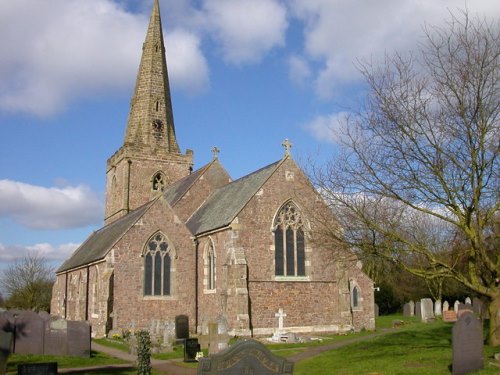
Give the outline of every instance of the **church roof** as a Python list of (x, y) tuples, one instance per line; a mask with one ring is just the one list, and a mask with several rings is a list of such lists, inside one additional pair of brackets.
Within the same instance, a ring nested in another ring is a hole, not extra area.
[(74, 253), (57, 269), (56, 273), (62, 272), (95, 262), (103, 259), (115, 244), (145, 213), (156, 199), (155, 199), (104, 227), (96, 231), (88, 237), (86, 241), (76, 249)]
[(190, 231), (196, 235), (224, 227), (230, 224), (237, 215), (257, 192), (272, 174), (273, 174), (284, 159), (278, 161), (230, 183), (214, 191), (205, 202), (192, 216), (186, 224)]
[(164, 193), (164, 195), (168, 203), (173, 207), (187, 192), (190, 188), (208, 169), (216, 160), (215, 158), (214, 160), (185, 177), (166, 187)]

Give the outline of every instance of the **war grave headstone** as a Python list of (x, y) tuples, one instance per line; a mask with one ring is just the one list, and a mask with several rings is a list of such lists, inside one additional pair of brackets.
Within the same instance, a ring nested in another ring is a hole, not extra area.
[(293, 363), (281, 357), (276, 356), (261, 343), (254, 340), (240, 340), (230, 347), (212, 356), (200, 359), (197, 375), (225, 375), (248, 374), (271, 375), (279, 374), (282, 375), (289, 375), (293, 374)]
[(46, 363), (41, 363), (19, 364), (17, 370), (18, 375), (58, 375), (58, 366), (57, 362), (48, 362)]
[(434, 304), (434, 315), (437, 316), (441, 316), (442, 314), (442, 305), (441, 300), (436, 300)]
[(181, 340), (183, 340), (189, 338), (189, 323), (188, 316), (184, 315), (180, 315), (175, 317), (175, 331), (176, 339)]
[(201, 351), (200, 345), (197, 338), (186, 338), (184, 342), (184, 362), (196, 362), (197, 360), (197, 353)]
[(427, 322), (433, 319), (434, 319), (434, 313), (433, 308), (434, 310), (434, 305), (432, 299), (428, 298), (423, 298), (425, 299), (421, 299), (421, 319), (423, 322)]
[(452, 330), (452, 344), (453, 354), (452, 371), (453, 375), (463, 375), (483, 368), (483, 334), (481, 321), (475, 317), (471, 311), (466, 311), (459, 317)]

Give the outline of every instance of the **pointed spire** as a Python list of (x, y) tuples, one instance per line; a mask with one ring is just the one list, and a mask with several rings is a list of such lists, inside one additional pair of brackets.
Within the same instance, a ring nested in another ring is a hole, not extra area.
[(150, 152), (166, 151), (168, 153), (180, 153), (176, 138), (175, 133), (167, 67), (160, 12), (158, 0), (154, 0), (154, 3), (144, 44), (134, 94), (132, 98), (124, 145), (138, 148)]

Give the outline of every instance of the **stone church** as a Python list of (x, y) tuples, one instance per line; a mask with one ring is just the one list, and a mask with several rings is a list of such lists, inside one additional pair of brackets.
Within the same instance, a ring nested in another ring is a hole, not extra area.
[[(123, 144), (106, 162), (106, 199), (104, 227), (94, 232), (57, 270), (50, 312), (70, 320), (86, 320), (90, 322), (93, 336), (98, 337), (128, 329), (149, 329), (154, 322), (172, 323), (180, 315), (187, 316), (191, 333), (206, 333), (208, 323), (224, 321), (229, 334), (241, 336), (272, 335), (278, 326), (277, 311), (285, 312), (284, 329), (289, 332), (340, 332), (349, 330), (374, 329), (374, 304), (373, 283), (361, 270), (360, 262), (339, 262), (327, 241), (318, 241), (315, 235), (328, 217), (329, 225), (335, 226), (335, 218), (290, 154), (290, 144), (286, 140), (283, 158), (237, 180), (233, 181), (218, 159), (218, 150), (214, 148), (213, 160), (198, 169), (193, 170), (193, 151), (181, 152), (175, 133), (163, 36), (158, 0), (154, 0), (153, 8), (142, 54)], [(352, 258), (351, 253), (346, 249), (347, 258)], [(314, 219), (321, 212), (321, 220)]]

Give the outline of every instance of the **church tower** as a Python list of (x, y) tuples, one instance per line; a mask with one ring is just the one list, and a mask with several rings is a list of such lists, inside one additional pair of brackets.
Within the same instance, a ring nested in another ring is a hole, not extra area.
[(158, 0), (154, 0), (153, 8), (145, 41), (133, 96), (131, 101), (127, 127), (123, 146), (107, 160), (106, 179), (106, 195), (105, 224), (108, 224), (150, 200), (166, 186), (189, 174), (192, 168), (193, 154), (189, 149), (184, 156), (180, 151), (175, 133), (166, 59), (159, 5)]

